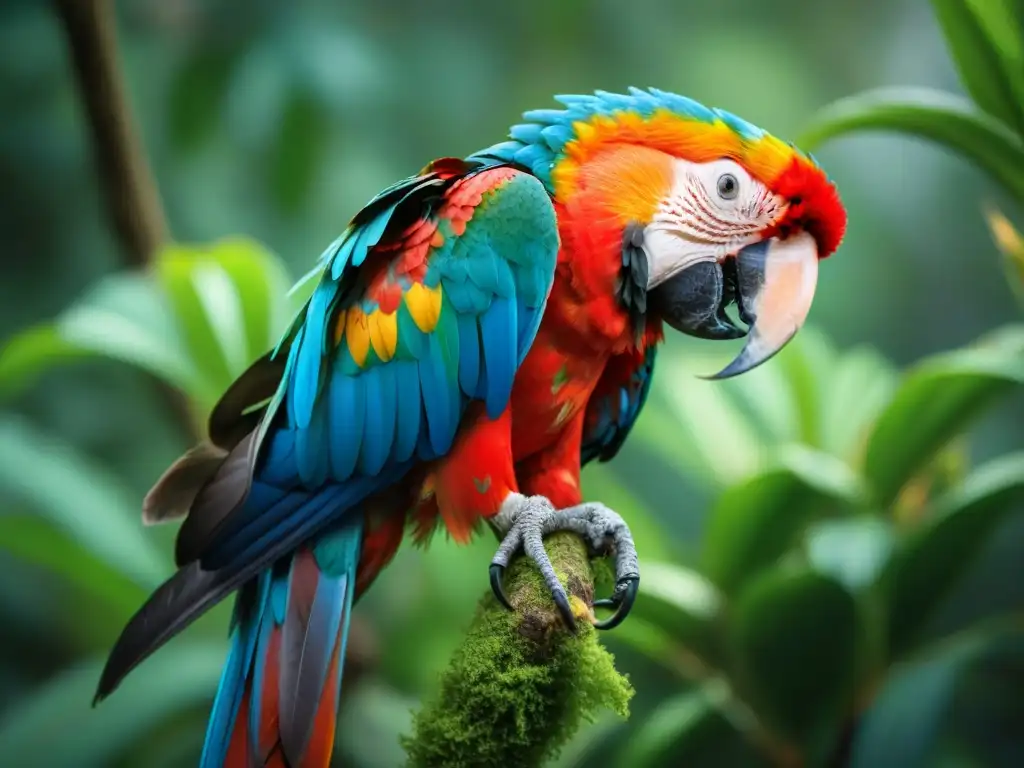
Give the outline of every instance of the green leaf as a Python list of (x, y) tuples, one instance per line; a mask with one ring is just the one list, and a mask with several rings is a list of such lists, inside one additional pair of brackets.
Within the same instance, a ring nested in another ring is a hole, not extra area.
[(185, 246), (171, 245), (161, 251), (156, 260), (156, 272), (173, 308), (175, 320), (188, 347), (190, 356), (196, 363), (211, 391), (224, 391), (233, 380), (232, 367), (245, 364), (238, 358), (247, 352), (238, 295), (226, 273), (199, 251)]
[(912, 650), (922, 637), (927, 621), (956, 583), (971, 567), (972, 559), (998, 524), (1024, 500), (1024, 451), (996, 459), (977, 468), (961, 486), (938, 501), (933, 515), (922, 528), (915, 530), (893, 557), (879, 580), (887, 597), (889, 647), (891, 658), (899, 658)]
[(18, 558), (61, 577), (81, 595), (113, 607), (119, 619), (127, 620), (147, 597), (146, 590), (126, 576), (122, 570), (85, 549), (67, 534), (40, 517), (5, 514), (0, 516), (0, 548)]
[(722, 712), (728, 703), (731, 695), (728, 686), (722, 681), (717, 680), (665, 700), (635, 728), (615, 764), (637, 768), (672, 765), (685, 766), (714, 765), (745, 766), (750, 764), (749, 754), (741, 756), (744, 746), (742, 736)]
[[(663, 632), (682, 651), (694, 657), (688, 660), (690, 664), (719, 666), (722, 662), (717, 623), (723, 600), (714, 585), (699, 573), (679, 565), (663, 562), (649, 562), (644, 560), (641, 567), (641, 588), (630, 617), (640, 619)], [(699, 674), (702, 670), (693, 669), (694, 674)]]
[(645, 560), (669, 560), (674, 553), (665, 532), (646, 505), (629, 490), (627, 485), (610, 465), (594, 462), (582, 471), (581, 482), (584, 498), (597, 499), (629, 520), (631, 532), (638, 550), (644, 553)]
[(603, 712), (594, 722), (584, 725), (548, 764), (544, 768), (582, 768), (592, 764), (602, 756), (607, 754), (608, 747), (617, 742), (619, 734), (625, 731), (626, 725), (619, 716), (610, 712)]
[(208, 246), (169, 245), (157, 255), (155, 275), (127, 272), (108, 276), (53, 323), (32, 328), (13, 338), (0, 353), (0, 391), (13, 392), (46, 367), (78, 357), (100, 354), (141, 367), (186, 393), (200, 411), (206, 411), (249, 364), (274, 346), (294, 315), (297, 297), (288, 297), (289, 277), (280, 260), (252, 239), (235, 237), (222, 239)]
[(257, 358), (275, 345), (288, 320), (288, 276), (279, 260), (256, 242), (246, 238), (226, 238), (208, 246), (170, 245), (158, 254), (156, 264), (160, 281), (174, 308), (175, 318), (188, 345), (189, 351), (212, 391), (219, 395)]
[(863, 347), (846, 352), (834, 363), (828, 383), (822, 418), (821, 448), (829, 452), (858, 464), (871, 424), (891, 397), (898, 384), (897, 371), (891, 363), (871, 348)]
[(1014, 133), (997, 121), (979, 112), (967, 101), (944, 92), (919, 88), (886, 88), (870, 91), (836, 101), (819, 113), (797, 144), (806, 150), (811, 150), (831, 138), (859, 131), (870, 130), (895, 131), (930, 140), (967, 158), (1001, 184), (1018, 200), (1024, 200), (1024, 145)]
[(404, 764), (406, 759), (399, 740), (400, 735), (410, 733), (412, 720), (411, 714), (415, 700), (380, 682), (372, 680), (362, 684), (347, 694), (348, 705), (342, 708), (338, 728), (345, 737), (338, 740), (337, 748), (349, 758), (345, 763), (374, 768), (387, 768)]
[(863, 590), (875, 582), (887, 564), (895, 544), (895, 536), (891, 522), (874, 515), (860, 515), (844, 519), (822, 521), (813, 525), (807, 533), (806, 546), (808, 562), (818, 571), (832, 577), (852, 592)]
[(958, 435), (981, 413), (1024, 381), (1024, 326), (1012, 326), (1002, 330), (998, 340), (926, 359), (907, 374), (891, 401), (878, 418), (869, 437), (864, 464), (864, 471), (880, 506), (888, 507), (906, 483), (934, 457), (950, 440)]
[(0, 389), (13, 393), (28, 383), (32, 377), (50, 366), (91, 355), (105, 356), (142, 368), (187, 393), (203, 392), (204, 383), (178, 335), (167, 302), (153, 281), (143, 273), (125, 272), (107, 276), (87, 292), (52, 323), (28, 329), (7, 342), (0, 354)]
[(93, 709), (91, 702), (105, 659), (98, 659), (66, 670), (42, 686), (0, 720), (0, 753), (23, 768), (96, 768), (113, 765), (124, 752), (162, 722), (190, 709), (207, 707), (215, 692), (226, 653), (226, 643), (173, 643), (141, 665), (112, 696)]
[(1024, 135), (1024, 47), (1021, 40), (1019, 21), (1012, 0), (932, 0), (932, 4), (964, 87), (980, 108), (1019, 133)]
[(835, 362), (836, 355), (825, 337), (814, 328), (805, 327), (787, 347), (779, 353), (776, 359), (789, 386), (790, 394), (796, 415), (797, 439), (809, 446), (821, 447), (821, 421), (822, 405), (826, 394), (825, 381)]
[(1003, 256), (1003, 264), (1009, 286), (1020, 303), (1024, 306), (1024, 239), (1010, 221), (1002, 214), (992, 206), (986, 206), (986, 218), (994, 240)]
[[(236, 373), (241, 373), (248, 365), (273, 347), (287, 328), (292, 315), (288, 293), (291, 280), (281, 260), (254, 240), (242, 237), (221, 239), (210, 248), (209, 256), (230, 278), (239, 296), (247, 343), (244, 365)], [(240, 353), (235, 359), (235, 364), (241, 357)]]
[[(142, 587), (149, 589), (158, 585), (170, 570), (170, 564), (158, 551), (140, 524), (138, 501), (107, 471), (70, 447), (40, 433), (21, 420), (13, 417), (0, 421), (0, 491), (19, 500), (43, 518), (62, 530), (88, 552)], [(0, 539), (0, 548), (25, 548), (27, 543)]]
[(172, 77), (168, 95), (168, 114), (170, 138), (183, 151), (194, 151), (212, 134), (220, 117), (237, 52), (233, 50), (203, 47), (191, 54), (177, 70)]
[[(941, 764), (937, 752), (961, 723), (964, 714), (980, 703), (976, 700), (963, 709), (955, 706), (955, 698), (959, 688), (966, 677), (989, 666), (988, 677), (1004, 673), (1011, 663), (1019, 669), (1024, 653), (1024, 632), (1018, 623), (1014, 625), (981, 628), (964, 634), (936, 649), (925, 657), (895, 668), (863, 719), (853, 741), (849, 765), (853, 768), (875, 768), (886, 764), (905, 768), (927, 768)], [(1010, 700), (1011, 711), (1003, 713), (1019, 722), (1019, 690)], [(1016, 738), (1018, 734), (1008, 729), (1006, 735)], [(1013, 761), (1002, 764), (1017, 764)]]
[(710, 512), (702, 552), (702, 571), (722, 590), (730, 595), (756, 572), (778, 560), (812, 521), (864, 505), (864, 496), (859, 479), (847, 465), (833, 456), (798, 446), (790, 446), (780, 450), (774, 466), (725, 491)]
[(737, 401), (721, 383), (697, 378), (697, 374), (714, 372), (729, 362), (729, 355), (715, 355), (696, 348), (689, 354), (671, 353), (664, 361), (659, 359), (660, 375), (673, 382), (673, 386), (662, 392), (666, 405), (660, 418), (652, 418), (652, 412), (658, 412), (659, 404), (653, 401), (645, 407), (644, 418), (638, 420), (637, 429), (652, 446), (657, 446), (678, 465), (705, 484), (710, 479), (717, 484), (728, 484), (736, 482), (759, 470), (764, 461), (766, 437), (760, 426), (737, 406)]
[(57, 326), (52, 324), (45, 324), (28, 328), (8, 341), (0, 352), (0, 394), (16, 394), (18, 390), (49, 365), (57, 361), (68, 360), (87, 355), (87, 350), (74, 345), (62, 336)]
[(304, 201), (320, 167), (330, 139), (330, 128), (325, 110), (316, 98), (306, 92), (297, 89), (291, 93), (283, 111), (267, 167), (271, 189), (277, 202), (286, 213), (294, 213)]
[(815, 750), (831, 737), (839, 718), (849, 705), (856, 684), (865, 632), (854, 596), (834, 579), (812, 570), (779, 567), (763, 574), (743, 589), (732, 606), (729, 637), (733, 666), (733, 680), (740, 698), (752, 706), (766, 726)]

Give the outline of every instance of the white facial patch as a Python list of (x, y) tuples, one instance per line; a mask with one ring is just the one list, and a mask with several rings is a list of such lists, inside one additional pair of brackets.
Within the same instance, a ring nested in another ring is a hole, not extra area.
[(727, 256), (760, 239), (762, 231), (780, 218), (786, 209), (785, 201), (769, 191), (765, 185), (751, 177), (737, 162), (726, 159), (704, 163), (693, 163), (681, 160), (674, 161), (674, 183), (669, 195), (663, 200), (644, 234), (644, 247), (649, 263), (648, 289), (653, 288), (689, 266), (702, 261), (721, 261)]

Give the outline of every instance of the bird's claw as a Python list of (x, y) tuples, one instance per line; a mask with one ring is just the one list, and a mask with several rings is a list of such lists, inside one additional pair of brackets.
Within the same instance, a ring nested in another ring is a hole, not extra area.
[(543, 545), (543, 536), (559, 531), (573, 531), (587, 540), (592, 556), (615, 554), (616, 585), (611, 597), (594, 601), (594, 607), (612, 607), (616, 612), (606, 620), (593, 622), (596, 629), (610, 629), (620, 624), (629, 614), (638, 591), (639, 577), (637, 553), (628, 527), (621, 516), (599, 503), (587, 503), (558, 511), (545, 497), (515, 495), (508, 500), (495, 520), (495, 525), (506, 533), (490, 565), (490, 583), (497, 600), (509, 610), (514, 610), (501, 584), (504, 571), (512, 556), (521, 548), (536, 565), (550, 592), (564, 624), (571, 633), (576, 631), (576, 623), (568, 598)]

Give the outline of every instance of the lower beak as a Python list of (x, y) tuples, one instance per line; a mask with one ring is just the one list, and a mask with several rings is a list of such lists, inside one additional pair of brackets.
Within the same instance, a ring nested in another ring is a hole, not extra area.
[(703, 338), (735, 338), (745, 335), (725, 314), (725, 307), (735, 300), (740, 318), (748, 327), (746, 344), (734, 360), (721, 371), (706, 378), (723, 379), (742, 374), (762, 364), (784, 348), (802, 326), (810, 310), (816, 287), (818, 271), (818, 254), (815, 240), (805, 232), (783, 240), (774, 238), (749, 245), (725, 262), (724, 267), (714, 262), (699, 262), (652, 290), (652, 305), (668, 324), (683, 332)]

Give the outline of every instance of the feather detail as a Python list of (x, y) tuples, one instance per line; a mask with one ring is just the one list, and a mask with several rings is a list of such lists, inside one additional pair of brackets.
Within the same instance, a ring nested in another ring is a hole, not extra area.
[[(169, 470), (152, 492), (146, 514), (153, 518), (188, 511), (176, 544), (177, 572), (154, 592), (124, 629), (111, 652), (97, 689), (97, 700), (109, 695), (132, 669), (223, 598), (238, 590), (231, 646), (204, 749), (203, 768), (234, 762), (309, 768), (325, 766), (329, 758), (349, 614), (358, 579), (362, 589), (396, 550), (410, 498), (386, 510), (392, 521), (375, 526), (366, 559), (359, 557), (364, 504), (373, 505), (418, 465), (449, 453), (471, 399), (483, 391), (490, 411), (505, 411), (519, 362), (532, 340), (519, 337), (521, 314), (542, 314), (554, 277), (559, 241), (554, 205), (541, 184), (527, 173), (491, 162), (444, 160), (382, 192), (356, 215), (344, 234), (321, 255), (319, 283), (274, 352), (257, 361), (226, 393), (210, 418), (213, 447), (197, 449)], [(479, 520), (469, 509), (452, 523), (461, 540)], [(509, 456), (502, 455), (509, 479), (514, 484)], [(497, 498), (502, 490), (496, 483), (488, 493)]]
[(612, 356), (606, 365), (604, 372), (590, 396), (586, 409), (581, 449), (581, 464), (585, 465), (595, 459), (605, 463), (616, 455), (625, 441), (642, 410), (651, 387), (658, 347), (656, 343), (650, 343), (644, 352), (634, 351)]
[(201, 760), (201, 768), (278, 764), (292, 768), (328, 768), (333, 741), (335, 720), (362, 536), (362, 526), (357, 516), (353, 524), (326, 535), (310, 548), (300, 548), (290, 559), (282, 560), (240, 592), (236, 601), (229, 654), (215, 698)]
[(203, 487), (215, 474), (229, 454), (223, 448), (204, 442), (190, 449), (167, 469), (143, 499), (142, 516), (144, 524), (151, 525), (172, 521), (185, 517)]

